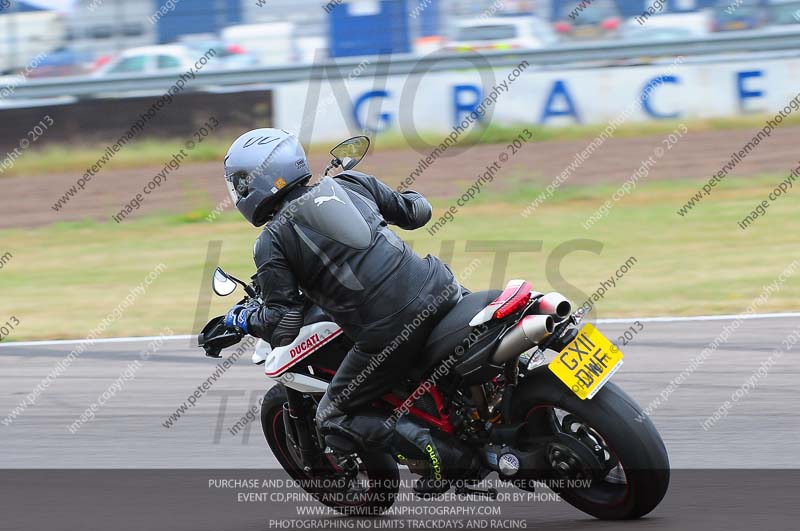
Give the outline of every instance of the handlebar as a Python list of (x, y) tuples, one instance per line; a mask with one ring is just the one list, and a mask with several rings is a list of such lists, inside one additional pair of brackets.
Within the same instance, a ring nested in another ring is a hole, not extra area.
[(204, 349), (206, 356), (214, 358), (221, 358), (220, 352), (224, 349), (239, 343), (243, 339), (244, 335), (225, 326), (225, 316), (219, 316), (209, 321), (198, 336), (198, 344)]

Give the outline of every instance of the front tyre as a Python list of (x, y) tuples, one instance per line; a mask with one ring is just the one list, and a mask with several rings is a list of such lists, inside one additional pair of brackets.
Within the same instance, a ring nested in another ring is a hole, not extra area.
[(527, 422), (527, 434), (551, 436), (558, 441), (548, 445), (545, 453), (552, 489), (566, 501), (580, 510), (601, 519), (634, 519), (648, 514), (660, 503), (668, 489), (670, 473), (667, 451), (655, 426), (634, 400), (611, 381), (590, 400), (581, 400), (546, 368), (542, 367), (524, 378), (514, 396), (512, 422)]
[[(262, 402), (261, 419), (263, 433), (273, 453), (281, 465), (291, 477), (299, 483), (301, 487), (318, 501), (342, 514), (358, 516), (376, 516), (382, 514), (394, 504), (399, 488), (399, 474), (397, 465), (391, 457), (384, 453), (359, 452), (347, 458), (348, 470), (344, 470), (336, 460), (329, 456), (327, 466), (321, 470), (306, 472), (301, 465), (301, 462), (288, 441), (283, 420), (283, 406), (287, 401), (286, 390), (282, 384), (277, 384), (267, 392)], [(349, 472), (354, 472), (358, 477), (356, 481)]]

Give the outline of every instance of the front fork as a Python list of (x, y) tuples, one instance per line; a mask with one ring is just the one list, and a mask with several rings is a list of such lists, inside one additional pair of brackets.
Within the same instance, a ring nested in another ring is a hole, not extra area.
[(301, 392), (287, 387), (286, 391), (288, 400), (283, 406), (283, 421), (288, 441), (300, 458), (303, 469), (308, 473), (312, 470), (321, 452), (316, 437), (316, 428), (309, 423), (313, 423), (313, 416), (307, 414), (311, 405), (311, 400)]

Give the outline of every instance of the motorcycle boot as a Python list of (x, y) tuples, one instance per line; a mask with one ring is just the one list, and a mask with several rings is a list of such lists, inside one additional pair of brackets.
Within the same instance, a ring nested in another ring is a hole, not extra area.
[(459, 480), (475, 478), (480, 469), (480, 462), (474, 451), (457, 438), (437, 433), (403, 415), (397, 422), (391, 444), (394, 454), (407, 464), (411, 471), (423, 475), (414, 486), (415, 493), (422, 497), (434, 497), (447, 492), (453, 484)]

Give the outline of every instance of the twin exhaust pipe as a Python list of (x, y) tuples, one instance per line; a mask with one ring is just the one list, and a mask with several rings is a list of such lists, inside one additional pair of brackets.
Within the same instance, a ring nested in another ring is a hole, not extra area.
[(562, 295), (556, 292), (550, 292), (539, 298), (534, 304), (532, 309), (537, 315), (527, 315), (515, 326), (505, 334), (492, 357), (492, 362), (496, 364), (502, 364), (518, 356), (524, 352), (534, 347), (554, 331), (556, 320), (560, 321), (571, 314), (571, 303)]
[(538, 314), (552, 316), (560, 321), (570, 315), (572, 309), (571, 304), (568, 299), (559, 293), (555, 292), (549, 292), (538, 299), (535, 303), (533, 307), (534, 312)]

